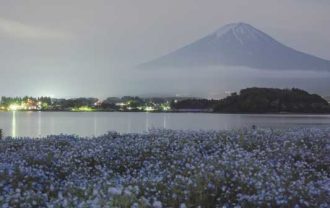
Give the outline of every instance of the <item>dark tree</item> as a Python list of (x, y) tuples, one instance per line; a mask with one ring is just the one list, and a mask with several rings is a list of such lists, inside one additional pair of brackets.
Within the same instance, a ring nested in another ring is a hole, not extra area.
[(310, 94), (307, 92), (296, 88), (290, 89), (283, 89), (261, 88), (246, 88), (248, 89), (241, 90), (239, 94), (234, 94), (218, 102), (214, 109), (215, 112), (236, 113), (276, 113), (280, 112), (301, 113), (323, 113), (330, 112), (330, 108), (329, 103), (320, 96), (315, 94)]

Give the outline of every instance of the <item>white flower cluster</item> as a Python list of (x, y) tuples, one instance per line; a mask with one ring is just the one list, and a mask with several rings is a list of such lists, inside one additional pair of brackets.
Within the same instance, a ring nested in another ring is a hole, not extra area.
[(119, 134), (111, 132), (103, 136), (92, 138), (81, 138), (63, 135), (46, 137), (41, 139), (21, 138), (17, 139), (7, 138), (0, 141), (0, 206), (5, 207), (151, 207), (157, 208), (171, 207), (330, 207), (330, 129), (297, 128), (284, 130), (258, 129), (246, 129), (227, 131), (189, 131), (153, 130), (145, 134)]

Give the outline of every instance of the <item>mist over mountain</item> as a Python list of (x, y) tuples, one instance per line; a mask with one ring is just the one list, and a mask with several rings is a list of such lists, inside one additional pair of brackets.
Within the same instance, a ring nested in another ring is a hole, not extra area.
[(248, 24), (244, 23), (236, 23), (226, 25), (215, 32), (191, 44), (177, 50), (169, 54), (143, 64), (138, 67), (143, 68), (176, 67), (195, 67), (218, 66), (240, 66), (258, 69), (281, 70), (330, 71), (330, 61), (302, 52), (298, 51), (279, 42), (270, 36)]

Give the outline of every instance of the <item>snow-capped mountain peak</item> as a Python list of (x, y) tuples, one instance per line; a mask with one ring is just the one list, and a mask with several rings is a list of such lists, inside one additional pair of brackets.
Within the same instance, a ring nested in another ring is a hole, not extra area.
[(215, 32), (215, 33), (217, 37), (221, 37), (225, 34), (232, 31), (233, 33), (236, 30), (245, 31), (243, 30), (248, 30), (251, 26), (245, 23), (244, 23), (238, 22), (240, 23), (234, 23), (228, 24), (222, 27)]
[(142, 65), (142, 67), (154, 68), (161, 67), (192, 67), (215, 66), (219, 65), (242, 66), (261, 69), (286, 70), (315, 70), (330, 71), (330, 61), (313, 56), (293, 49), (279, 42), (265, 33), (246, 23), (232, 23), (225, 26), (205, 37), (173, 52), (150, 62)]
[(234, 23), (226, 25), (215, 32), (213, 35), (220, 39), (222, 38), (226, 38), (227, 36), (231, 36), (235, 38), (239, 43), (243, 44), (248, 41), (265, 41), (274, 42), (275, 40), (270, 37), (266, 34), (258, 30), (249, 24), (240, 22), (241, 23)]

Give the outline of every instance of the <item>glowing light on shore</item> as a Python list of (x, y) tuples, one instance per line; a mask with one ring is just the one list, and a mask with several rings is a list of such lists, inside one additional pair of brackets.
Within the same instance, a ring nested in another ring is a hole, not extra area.
[(10, 106), (9, 104), (8, 110), (12, 111), (16, 111), (16, 110), (20, 109), (20, 106), (16, 104), (11, 104)]
[(14, 104), (10, 104), (7, 109), (7, 110), (12, 111), (25, 110), (29, 109), (27, 105), (28, 104), (23, 103), (19, 104), (13, 103)]
[(151, 111), (155, 111), (155, 108), (151, 107), (152, 106), (147, 106), (146, 108), (145, 106), (145, 111), (150, 112)]
[(86, 106), (81, 106), (83, 107), (73, 108), (72, 107), (72, 111), (83, 112), (89, 112), (94, 111), (94, 109), (90, 107)]
[(122, 107), (128, 105), (125, 103), (116, 103), (116, 106), (121, 106)]

